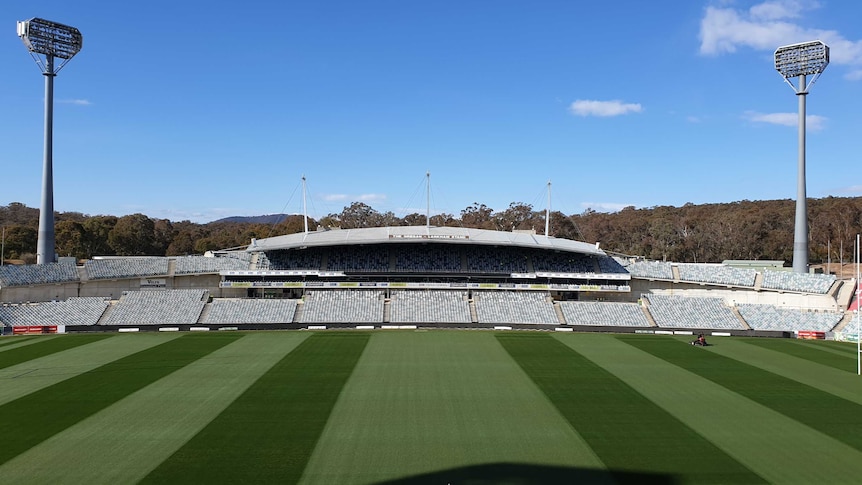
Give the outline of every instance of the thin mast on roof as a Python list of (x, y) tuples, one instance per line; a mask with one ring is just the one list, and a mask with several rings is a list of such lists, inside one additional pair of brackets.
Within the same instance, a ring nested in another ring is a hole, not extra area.
[(430, 232), (430, 171), (426, 171), (426, 177), (427, 181), (426, 186), (426, 229)]
[(545, 236), (549, 236), (550, 209), (551, 205), (551, 181), (549, 180), (547, 184), (547, 204), (546, 209), (545, 232)]
[(307, 235), (308, 231), (308, 220), (306, 200), (306, 179), (303, 173), (302, 178), (302, 189), (303, 209), (304, 227), (304, 231)]

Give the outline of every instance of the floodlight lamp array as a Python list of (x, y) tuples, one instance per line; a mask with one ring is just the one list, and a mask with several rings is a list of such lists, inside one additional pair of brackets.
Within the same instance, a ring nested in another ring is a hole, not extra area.
[(77, 28), (38, 18), (34, 18), (26, 21), (18, 21), (17, 26), (18, 35), (31, 53), (46, 55), (68, 60), (78, 53), (82, 47), (82, 35)]
[(821, 41), (817, 40), (780, 47), (775, 52), (775, 68), (785, 79), (798, 77), (805, 75), (818, 75), (823, 72), (829, 63), (829, 47)]

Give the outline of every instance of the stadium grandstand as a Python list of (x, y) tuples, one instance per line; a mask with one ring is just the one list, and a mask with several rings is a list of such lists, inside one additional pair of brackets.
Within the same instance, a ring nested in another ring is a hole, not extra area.
[(701, 264), (664, 262), (607, 254), (599, 245), (525, 232), (506, 232), (464, 228), (415, 226), (321, 230), (253, 240), (246, 249), (210, 252), (202, 256), (96, 258), (82, 262), (0, 267), (0, 329), (5, 333), (51, 331), (98, 331), (122, 329), (317, 328), (380, 328), (425, 326), (552, 329), (564, 327), (594, 331), (709, 331), (733, 334), (788, 336), (803, 331), (832, 332), (845, 323), (857, 282), (829, 275), (789, 273), (774, 267), (754, 268), (728, 264)]

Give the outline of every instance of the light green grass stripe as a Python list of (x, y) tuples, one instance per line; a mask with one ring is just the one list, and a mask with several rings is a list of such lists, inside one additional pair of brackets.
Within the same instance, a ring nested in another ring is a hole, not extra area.
[(855, 360), (857, 347), (855, 343), (834, 341), (812, 340), (798, 339), (794, 341), (800, 345), (806, 346), (812, 348), (816, 348), (819, 350), (840, 355), (849, 356)]
[(306, 469), (301, 482), (306, 484), (367, 483), (396, 479), (423, 473), (436, 472), (442, 483), (460, 481), (442, 470), (505, 462), (556, 465), (602, 469), (604, 465), (497, 342), (492, 333), (464, 332), (396, 332), (375, 333), (344, 389)]
[(766, 483), (763, 479), (682, 422), (675, 416), (648, 399), (605, 369), (546, 333), (499, 335), (497, 339), (597, 453), (618, 483), (640, 484), (645, 481), (671, 483)]
[(793, 339), (751, 338), (747, 338), (741, 341), (767, 349), (779, 352), (833, 368), (841, 371), (856, 373), (856, 360), (854, 356), (843, 353), (834, 353), (831, 351), (824, 351), (812, 346), (803, 344), (801, 340)]
[(97, 335), (66, 335), (45, 339), (41, 339), (31, 344), (18, 347), (0, 353), (0, 370), (9, 367), (37, 358), (70, 349), (77, 346), (84, 345), (103, 339), (110, 338), (111, 335), (105, 334), (99, 334)]
[(556, 335), (559, 340), (607, 370), (677, 418), (747, 467), (772, 483), (853, 483), (862, 473), (862, 453), (841, 442), (699, 376), (615, 339), (599, 335)]
[[(859, 376), (800, 358), (751, 345), (742, 340), (731, 338), (725, 338), (718, 340), (714, 340), (715, 345), (704, 349), (731, 358), (796, 381), (856, 403), (862, 405), (862, 380)], [(851, 360), (851, 365), (856, 365)]]
[(264, 374), (197, 434), (143, 479), (143, 483), (294, 483), (299, 480), (342, 389), (366, 346), (370, 334), (362, 332), (324, 332), (311, 335)]
[(119, 359), (87, 372), (62, 381), (0, 406), (0, 434), (3, 438), (3, 452), (0, 456), (0, 463), (5, 463), (34, 446), (84, 419), (97, 413), (125, 397), (237, 339), (240, 335), (217, 333), (212, 335), (199, 335), (189, 334)]
[[(775, 410), (862, 451), (862, 436), (858, 432), (862, 424), (862, 406), (824, 391), (751, 365), (742, 360), (729, 358), (703, 348), (695, 347), (673, 339), (637, 336), (619, 336), (618, 339), (671, 363), (677, 365)], [(782, 354), (765, 350), (776, 357), (786, 357)], [(747, 344), (739, 343), (753, 350), (763, 350)], [(798, 359), (812, 366), (819, 365)], [(832, 369), (821, 365), (825, 369)]]
[[(34, 336), (14, 336), (10, 337), (6, 337), (0, 338), (0, 352), (19, 346), (25, 345), (29, 342), (30, 344), (36, 341)], [(54, 338), (57, 336), (45, 336), (41, 338)]]
[(108, 339), (99, 340), (87, 345), (52, 354), (0, 370), (0, 405), (57, 383), (84, 373), (118, 359), (176, 338), (180, 334), (152, 333), (134, 335), (118, 335)]
[[(56, 435), (1, 467), (0, 475), (5, 483), (49, 483), (66, 482), (96, 484), (134, 483), (141, 479), (179, 448), (216, 416), (265, 372), (307, 337), (308, 333), (269, 333), (259, 332), (248, 335), (204, 357), (127, 397), (99, 413)], [(45, 466), (45, 457), (50, 457), (50, 466)], [(238, 457), (237, 466), (242, 466), (242, 458)]]

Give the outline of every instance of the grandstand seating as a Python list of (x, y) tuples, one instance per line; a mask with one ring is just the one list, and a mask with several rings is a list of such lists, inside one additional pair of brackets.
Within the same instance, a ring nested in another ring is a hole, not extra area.
[(202, 320), (203, 324), (267, 324), (292, 323), (297, 305), (297, 300), (279, 299), (217, 299), (212, 302), (210, 310)]
[(329, 251), (328, 256), (327, 270), (333, 271), (356, 272), (384, 272), (389, 270), (389, 255), (388, 248), (374, 246), (370, 247), (366, 246), (358, 247), (339, 247), (333, 248)]
[(95, 325), (108, 306), (108, 301), (100, 297), (73, 297), (61, 302), (49, 302), (33, 304), (8, 305), (0, 306), (0, 322), (10, 326), (43, 326), (50, 325), (83, 326)]
[(49, 264), (26, 265), (6, 265), (0, 266), (0, 287), (9, 286), (22, 286), (59, 283), (79, 281), (79, 277), (76, 266), (70, 263), (47, 263)]
[(729, 266), (706, 264), (678, 264), (681, 281), (687, 281), (739, 286), (753, 287), (756, 279), (757, 273), (755, 269), (734, 268)]
[(701, 298), (650, 294), (644, 296), (650, 304), (649, 311), (656, 323), (659, 327), (736, 330), (745, 328), (730, 308), (726, 306), (721, 298)]
[(176, 263), (175, 268), (175, 274), (188, 274), (217, 273), (223, 270), (247, 270), (249, 266), (248, 261), (244, 261), (237, 258), (229, 257), (180, 256), (175, 258)]
[(325, 249), (309, 248), (308, 249), (286, 250), (281, 250), (265, 252), (260, 253), (261, 256), (258, 261), (258, 269), (267, 270), (320, 270), (322, 258)]
[(300, 323), (382, 323), (384, 306), (383, 292), (376, 290), (310, 290), (306, 294), (300, 318)]
[(471, 323), (469, 304), (465, 291), (437, 290), (391, 290), (390, 322), (398, 323)]
[(560, 323), (547, 292), (493, 291), (477, 291), (473, 293), (474, 301), (479, 323), (494, 324), (556, 324)]
[(473, 273), (496, 274), (524, 273), (528, 271), (527, 258), (526, 252), (518, 248), (500, 247), (494, 247), (492, 250), (486, 247), (476, 246), (467, 246), (466, 251), (467, 265), (466, 272)]
[(597, 258), (599, 269), (601, 273), (612, 274), (624, 274), (628, 272), (617, 259), (609, 256), (598, 256)]
[(395, 272), (426, 273), (456, 273), (461, 271), (461, 258), (459, 249), (441, 245), (413, 245), (407, 246), (400, 246), (393, 249), (395, 260)]
[(649, 323), (640, 306), (635, 303), (597, 302), (587, 302), (567, 301), (560, 304), (561, 309), (567, 323), (571, 325), (611, 326), (648, 327)]
[(827, 293), (836, 279), (835, 275), (799, 273), (780, 271), (770, 271), (768, 270), (763, 272), (763, 281), (761, 287), (764, 288), (806, 293), (812, 293), (823, 294)]
[(583, 254), (564, 252), (536, 251), (530, 253), (535, 271), (540, 272), (571, 273), (596, 273), (595, 259)]
[(653, 279), (673, 280), (673, 273), (671, 263), (652, 261), (638, 261), (625, 264), (624, 265), (627, 271), (634, 277)]
[(738, 308), (740, 313), (752, 329), (759, 330), (782, 331), (830, 331), (840, 322), (844, 315), (837, 312), (813, 312), (781, 308), (772, 305), (752, 304), (740, 304)]
[(196, 289), (176, 289), (172, 290), (149, 290), (124, 292), (122, 297), (107, 316), (103, 324), (108, 325), (132, 325), (191, 324), (196, 323), (201, 314), (208, 297), (208, 291)]
[(163, 276), (168, 274), (168, 258), (162, 257), (139, 257), (134, 258), (125, 258), (89, 260), (84, 263), (89, 279), (113, 279), (134, 277), (155, 276)]

